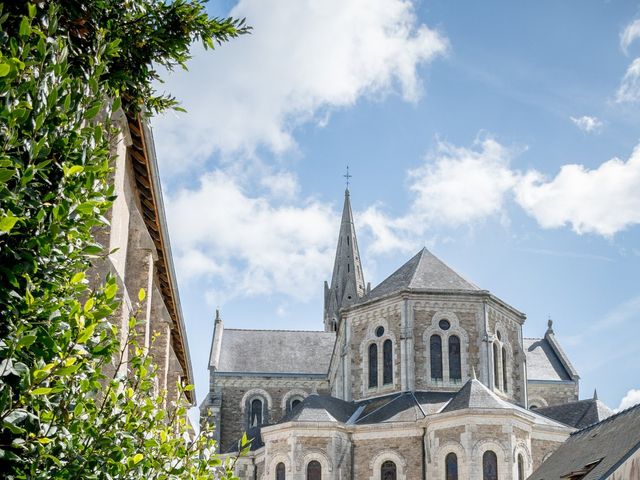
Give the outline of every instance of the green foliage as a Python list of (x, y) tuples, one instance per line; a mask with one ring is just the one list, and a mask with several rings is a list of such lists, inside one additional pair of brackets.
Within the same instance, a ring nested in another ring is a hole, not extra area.
[[(206, 431), (191, 440), (183, 404), (166, 409), (163, 396), (154, 394), (154, 370), (145, 352), (134, 343), (135, 318), (124, 345), (111, 321), (119, 310), (116, 280), (108, 277), (104, 283), (88, 280), (90, 264), (106, 254), (93, 236), (108, 223), (105, 216), (114, 198), (110, 181), (110, 148), (114, 133), (108, 119), (121, 106), (130, 114), (159, 111), (177, 105), (174, 98), (158, 94), (153, 86), (158, 79), (157, 67), (185, 67), (192, 41), (200, 41), (209, 48), (247, 31), (242, 20), (208, 18), (201, 0), (42, 0), (32, 4), (14, 1), (0, 2), (0, 468), (6, 478), (195, 478), (230, 477), (229, 469), (213, 453), (213, 444)], [(136, 352), (124, 365), (122, 352)]]

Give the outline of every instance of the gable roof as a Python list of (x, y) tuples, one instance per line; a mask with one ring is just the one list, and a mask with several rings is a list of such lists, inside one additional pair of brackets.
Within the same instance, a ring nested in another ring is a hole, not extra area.
[(613, 415), (613, 411), (602, 402), (596, 398), (592, 398), (559, 405), (537, 408), (535, 412), (558, 421), (566, 425), (576, 428), (581, 429), (599, 422)]
[(453, 394), (448, 392), (404, 392), (402, 393), (393, 395), (369, 401), (365, 401), (360, 404), (363, 408), (355, 422), (357, 424), (374, 424), (396, 422), (414, 422), (438, 411), (451, 398)]
[(545, 338), (524, 338), (523, 343), (526, 356), (527, 376), (527, 380), (564, 381), (568, 381), (572, 379), (570, 374), (563, 364), (550, 342)]
[[(586, 475), (579, 477), (583, 480), (596, 480), (608, 478), (628, 457), (640, 448), (640, 405), (636, 405), (596, 424), (571, 434), (567, 441), (558, 448), (528, 479), (533, 480), (560, 480), (569, 478), (572, 472), (586, 471)], [(591, 471), (585, 467), (597, 462)]]
[(216, 372), (239, 373), (302, 374), (327, 374), (335, 340), (335, 333), (316, 331), (254, 330), (229, 329), (225, 327), (222, 336), (219, 361), (216, 367)]
[(424, 248), (412, 258), (373, 289), (363, 300), (369, 300), (407, 289), (440, 291), (445, 290), (480, 291), (477, 286), (466, 280), (425, 248)]

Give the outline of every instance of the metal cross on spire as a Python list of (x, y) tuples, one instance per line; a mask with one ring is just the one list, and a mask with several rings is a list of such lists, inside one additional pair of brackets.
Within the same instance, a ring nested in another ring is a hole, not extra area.
[(346, 187), (348, 190), (350, 181), (348, 180), (353, 176), (349, 174), (349, 166), (347, 166), (346, 169), (346, 174), (342, 176), (346, 178)]

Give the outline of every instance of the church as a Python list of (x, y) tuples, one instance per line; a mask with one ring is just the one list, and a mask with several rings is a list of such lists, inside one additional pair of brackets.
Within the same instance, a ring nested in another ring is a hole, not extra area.
[(250, 451), (236, 462), (236, 474), (242, 479), (306, 480), (344, 479), (373, 480), (419, 479), (466, 480), (525, 480), (577, 430), (597, 423), (613, 414), (596, 396), (579, 401), (579, 376), (555, 336), (551, 320), (540, 338), (524, 338), (521, 330), (527, 316), (506, 302), (459, 275), (425, 247), (374, 288), (365, 282), (348, 190), (346, 190), (331, 283), (324, 286), (323, 331), (246, 330), (226, 328), (217, 311), (209, 359), (210, 389), (200, 408), (202, 420), (213, 424), (220, 451), (233, 456), (244, 431), (252, 441)]

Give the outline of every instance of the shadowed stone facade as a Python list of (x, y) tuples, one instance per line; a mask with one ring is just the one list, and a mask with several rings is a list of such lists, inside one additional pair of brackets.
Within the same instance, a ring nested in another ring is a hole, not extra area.
[[(220, 315), (216, 316), (210, 359), (210, 393), (201, 405), (202, 420), (215, 423), (221, 451), (233, 453), (244, 430), (253, 441), (250, 453), (238, 462), (237, 472), (241, 479), (416, 479), (484, 479), (517, 480), (527, 478), (574, 430), (572, 413), (585, 406), (570, 403), (577, 400), (579, 377), (554, 337), (551, 321), (543, 339), (524, 339), (521, 332), (526, 316), (488, 291), (469, 282), (424, 248), (375, 288), (366, 287), (347, 190), (331, 284), (325, 284), (324, 332), (304, 332), (225, 329)], [(543, 415), (527, 407), (533, 399), (537, 408), (561, 404), (568, 409)], [(607, 411), (595, 408), (596, 422)]]
[[(121, 299), (121, 307), (114, 318), (125, 341), (129, 318), (135, 315), (141, 323), (136, 327), (137, 339), (140, 345), (148, 349), (158, 370), (156, 389), (158, 393), (166, 391), (168, 403), (184, 400), (190, 404), (195, 403), (191, 392), (187, 392), (188, 398), (182, 399), (178, 398), (177, 383), (187, 384), (194, 383), (185, 330), (175, 278), (151, 130), (138, 116), (126, 115), (120, 110), (116, 115), (118, 131), (112, 143), (112, 180), (116, 197), (112, 208), (107, 215), (110, 225), (95, 231), (95, 238), (110, 254), (94, 263), (89, 277), (94, 284), (101, 283), (109, 272), (115, 276), (119, 287), (118, 294)], [(138, 291), (145, 289), (144, 301), (138, 301)]]

